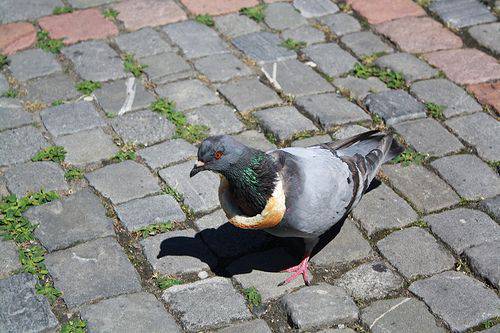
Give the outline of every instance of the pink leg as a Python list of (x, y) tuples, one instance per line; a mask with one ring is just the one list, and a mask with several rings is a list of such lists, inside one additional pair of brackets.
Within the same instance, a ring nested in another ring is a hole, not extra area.
[(300, 275), (302, 275), (303, 278), (306, 285), (310, 285), (310, 280), (308, 274), (308, 263), (310, 256), (310, 254), (306, 254), (306, 255), (301, 262), (297, 265), (287, 269), (283, 271), (286, 272), (293, 272), (293, 274), (277, 286), (281, 286), (287, 284), (292, 281)]

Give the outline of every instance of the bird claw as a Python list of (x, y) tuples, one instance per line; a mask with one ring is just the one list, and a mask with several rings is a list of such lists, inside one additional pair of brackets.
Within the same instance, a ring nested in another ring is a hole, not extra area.
[(300, 275), (302, 275), (304, 281), (307, 286), (311, 285), (311, 280), (309, 274), (308, 268), (308, 264), (309, 256), (307, 256), (300, 262), (302, 263), (287, 269), (281, 271), (284, 272), (290, 272), (294, 273), (285, 280), (278, 284), (278, 286), (282, 286), (288, 284)]

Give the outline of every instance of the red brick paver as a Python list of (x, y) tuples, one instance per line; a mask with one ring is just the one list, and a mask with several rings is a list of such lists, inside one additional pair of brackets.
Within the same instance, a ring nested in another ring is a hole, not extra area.
[(377, 31), (385, 35), (400, 47), (403, 51), (414, 53), (422, 53), (435, 51), (454, 48), (459, 48), (463, 45), (460, 38), (431, 18), (427, 17), (410, 17), (380, 24), (375, 27)]
[(500, 79), (500, 64), (492, 57), (476, 49), (458, 49), (454, 50), (450, 50), (435, 52), (424, 55), (424, 57), (428, 62), (442, 70), (450, 79), (459, 84), (470, 84), (486, 82), (491, 80)]
[(39, 21), (41, 27), (49, 32), (50, 37), (54, 39), (63, 39), (64, 44), (69, 45), (81, 41), (93, 39), (100, 39), (109, 36), (117, 35), (119, 31), (115, 25), (109, 20), (103, 17), (99, 10), (95, 9), (89, 9), (66, 14), (49, 16), (41, 18)]
[(33, 45), (36, 41), (36, 29), (32, 24), (20, 22), (21, 23), (15, 23), (0, 25), (0, 53), (6, 55), (10, 55), (20, 50), (28, 48)]
[(124, 22), (125, 27), (130, 30), (136, 30), (148, 26), (157, 26), (175, 22), (187, 19), (186, 13), (173, 1), (151, 0), (127, 0), (113, 6), (113, 8), (119, 11), (118, 19)]
[(348, 0), (347, 2), (354, 10), (367, 19), (370, 24), (376, 24), (408, 16), (419, 16), (426, 15), (425, 11), (419, 6), (410, 0)]
[(238, 11), (244, 7), (251, 7), (255, 6), (259, 4), (259, 0), (180, 0), (187, 8), (191, 12), (196, 15), (201, 14), (205, 14), (217, 15), (229, 13)]
[(500, 81), (491, 83), (487, 83), (473, 84), (468, 86), (467, 89), (472, 92), (481, 103), (491, 105), (495, 109), (497, 113), (500, 113)]

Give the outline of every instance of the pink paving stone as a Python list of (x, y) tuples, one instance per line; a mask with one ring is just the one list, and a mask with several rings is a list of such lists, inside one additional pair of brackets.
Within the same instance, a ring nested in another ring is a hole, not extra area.
[(461, 47), (463, 45), (460, 38), (431, 18), (427, 17), (408, 17), (392, 21), (383, 23), (375, 26), (375, 29), (389, 38), (404, 51), (412, 53), (422, 53)]
[(442, 70), (448, 78), (457, 83), (462, 84), (470, 84), (486, 82), (491, 80), (500, 79), (500, 64), (492, 57), (476, 49), (458, 49), (454, 50), (439, 51), (423, 55), (429, 63)]
[(196, 15), (201, 14), (206, 14), (217, 15), (229, 13), (238, 11), (244, 7), (253, 7), (259, 4), (259, 0), (180, 0), (187, 8), (191, 12)]
[(33, 45), (36, 41), (36, 30), (34, 26), (29, 23), (19, 22), (21, 23), (13, 23), (2, 25), (0, 25), (0, 53), (6, 55), (10, 55), (20, 50), (28, 48)]
[(500, 81), (497, 82), (468, 85), (467, 89), (472, 92), (481, 103), (490, 105), (500, 114)]
[(115, 36), (119, 32), (116, 26), (109, 20), (103, 17), (99, 10), (95, 9), (88, 9), (66, 14), (49, 16), (41, 18), (39, 21), (39, 25), (45, 30), (49, 32), (50, 37), (53, 39), (63, 39), (64, 44), (68, 45), (81, 41), (104, 38), (110, 36)]
[(187, 19), (186, 13), (173, 1), (153, 0), (126, 0), (121, 3), (111, 6), (119, 12), (118, 19), (124, 22), (125, 27), (129, 30), (136, 30), (148, 26), (157, 26), (175, 22)]
[(365, 18), (371, 24), (376, 24), (408, 16), (421, 16), (426, 15), (425, 11), (419, 6), (411, 0), (348, 0), (347, 3), (350, 4), (353, 9)]

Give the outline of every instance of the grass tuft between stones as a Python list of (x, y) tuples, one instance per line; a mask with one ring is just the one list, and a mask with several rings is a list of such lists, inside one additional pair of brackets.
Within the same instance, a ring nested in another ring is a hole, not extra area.
[(391, 162), (392, 164), (396, 164), (401, 163), (404, 167), (408, 166), (413, 163), (419, 165), (423, 163), (428, 156), (428, 155), (417, 152), (410, 148), (407, 148), (398, 156), (394, 158)]
[(443, 111), (445, 108), (445, 106), (436, 104), (431, 102), (425, 103), (425, 105), (428, 115), (435, 119), (440, 120), (444, 120), (445, 118), (443, 112)]
[(283, 41), (280, 45), (290, 50), (297, 51), (305, 47), (306, 47), (307, 43), (304, 41), (295, 40), (291, 38), (287, 38), (287, 39)]
[(262, 302), (262, 297), (255, 287), (250, 287), (243, 290), (245, 298), (248, 304), (252, 307), (260, 306)]
[(169, 221), (166, 222), (149, 225), (138, 230), (137, 233), (143, 238), (145, 238), (149, 236), (153, 236), (157, 234), (164, 233), (168, 231), (171, 231), (174, 227), (173, 223)]
[(132, 54), (125, 54), (124, 59), (123, 57), (125, 71), (129, 72), (136, 77), (140, 77), (144, 72), (145, 68), (147, 68), (147, 65), (143, 65), (138, 62), (134, 57)]
[(54, 304), (57, 299), (61, 296), (62, 296), (62, 292), (52, 286), (52, 284), (48, 282), (47, 282), (43, 284), (36, 284), (36, 292), (44, 296), (49, 300), (50, 304)]
[(83, 174), (84, 174), (82, 170), (78, 168), (74, 167), (70, 167), (65, 173), (65, 179), (69, 181), (81, 179), (83, 178)]
[(62, 7), (55, 7), (52, 14), (55, 15), (59, 15), (68, 13), (72, 13), (74, 9), (68, 6), (64, 6)]
[(51, 106), (58, 106), (64, 104), (64, 101), (61, 99), (58, 99), (54, 100), (51, 104)]
[(208, 136), (209, 127), (204, 125), (189, 124), (185, 115), (181, 112), (175, 110), (175, 103), (163, 98), (159, 98), (154, 102), (150, 105), (150, 109), (153, 111), (161, 114), (176, 126), (176, 131), (175, 138), (181, 138), (191, 143), (195, 143), (200, 141), (204, 139)]
[(136, 147), (133, 143), (130, 143), (123, 145), (113, 158), (113, 159), (118, 161), (121, 162), (127, 160), (135, 160), (137, 156), (136, 155)]
[(78, 319), (74, 319), (69, 321), (63, 325), (60, 332), (63, 333), (83, 333), (87, 332), (87, 324), (85, 321)]
[(104, 9), (103, 16), (106, 18), (112, 21), (115, 21), (119, 14), (120, 13), (116, 10), (112, 8), (107, 8), (105, 11)]
[(18, 91), (12, 88), (9, 88), (6, 92), (1, 95), (1, 97), (14, 98), (16, 98), (18, 95), (19, 94)]
[(51, 39), (48, 32), (44, 30), (42, 30), (37, 32), (37, 47), (41, 48), (42, 50), (56, 54), (60, 53), (61, 50), (64, 45), (63, 44), (62, 39)]
[(156, 278), (156, 283), (159, 289), (163, 290), (167, 289), (175, 285), (180, 285), (184, 283), (182, 280), (173, 277), (167, 276), (160, 276)]
[(259, 6), (251, 7), (246, 7), (241, 9), (240, 12), (242, 14), (257, 22), (261, 22), (264, 20), (265, 16), (264, 9), (265, 11), (266, 5), (257, 5)]
[(0, 54), (0, 68), (1, 70), (4, 66), (8, 65), (9, 61), (6, 55)]
[(40, 151), (31, 159), (33, 162), (40, 161), (51, 161), (60, 163), (64, 161), (66, 153), (67, 153), (64, 148), (65, 147), (59, 146), (50, 146), (46, 148), (45, 148)]
[(203, 24), (207, 26), (212, 27), (216, 24), (215, 23), (212, 17), (208, 14), (203, 14), (201, 15), (197, 15), (195, 18), (196, 22)]
[(96, 82), (88, 80), (86, 81), (84, 81), (77, 83), (76, 88), (79, 92), (85, 95), (89, 95), (93, 93), (94, 91), (98, 89), (102, 86), (100, 82)]
[(364, 79), (368, 79), (370, 77), (377, 77), (386, 84), (388, 88), (393, 89), (401, 89), (407, 86), (402, 73), (387, 69), (380, 69), (379, 67), (371, 65), (365, 65), (356, 63), (352, 72), (352, 74), (356, 77)]

